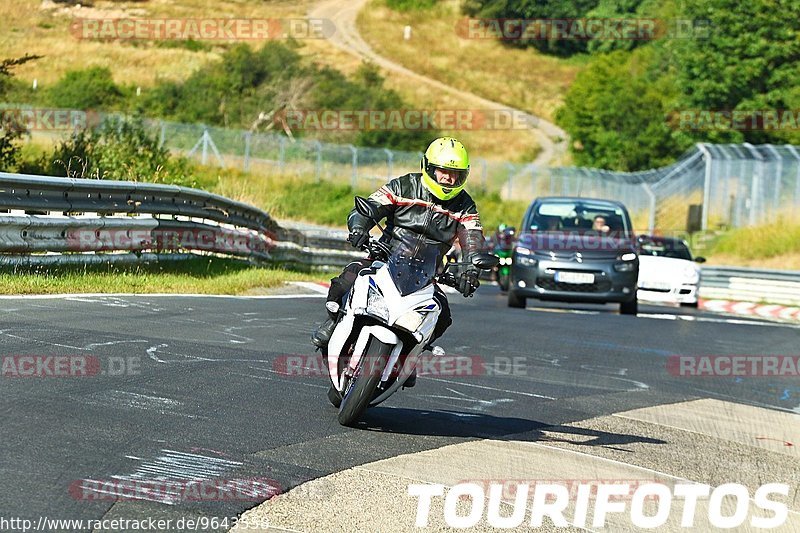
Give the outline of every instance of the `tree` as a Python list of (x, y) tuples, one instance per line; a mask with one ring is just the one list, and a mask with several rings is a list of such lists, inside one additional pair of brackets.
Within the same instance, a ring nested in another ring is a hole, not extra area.
[[(18, 161), (19, 149), (17, 142), (27, 131), (24, 126), (15, 117), (12, 113), (1, 113), (0, 118), (0, 170), (13, 170)], [(19, 58), (5, 59), (0, 62), (0, 102), (4, 99), (12, 84), (13, 68), (41, 58), (41, 56), (27, 54)]]
[(49, 90), (49, 99), (53, 106), (69, 109), (109, 109), (122, 102), (123, 94), (121, 89), (114, 83), (111, 72), (107, 67), (92, 67), (84, 70), (70, 71), (53, 86)]
[(634, 55), (621, 51), (598, 56), (586, 70), (580, 73), (566, 95), (564, 106), (557, 113), (557, 120), (572, 137), (573, 144), (571, 149), (577, 164), (626, 171), (638, 170), (666, 164), (687, 147), (686, 141), (667, 124), (664, 100), (665, 89), (655, 80), (651, 79), (647, 69), (652, 59), (648, 54)]
[[(744, 3), (734, 0), (697, 0), (686, 4), (683, 16), (689, 19), (708, 19), (711, 30), (707, 38), (676, 39), (668, 43), (677, 67), (676, 84), (680, 94), (677, 104), (678, 109), (721, 111), (746, 110), (796, 110), (800, 108), (800, 3), (795, 0), (752, 0)], [(800, 143), (800, 131), (790, 123), (789, 128), (770, 131), (698, 131), (691, 134), (698, 140), (741, 140), (755, 143), (776, 142), (789, 142)]]

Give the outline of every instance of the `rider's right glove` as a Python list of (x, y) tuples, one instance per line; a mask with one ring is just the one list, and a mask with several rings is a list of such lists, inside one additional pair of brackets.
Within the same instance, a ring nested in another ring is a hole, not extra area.
[(347, 240), (354, 248), (361, 249), (365, 243), (369, 240), (369, 233), (362, 228), (354, 228), (350, 233)]
[(472, 295), (479, 286), (478, 275), (475, 270), (468, 270), (462, 273), (461, 273), (458, 279), (458, 289), (464, 297), (468, 297)]

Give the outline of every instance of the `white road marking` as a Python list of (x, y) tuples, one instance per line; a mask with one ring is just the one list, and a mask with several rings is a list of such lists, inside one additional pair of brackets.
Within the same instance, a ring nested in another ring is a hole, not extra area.
[(503, 389), (492, 387), (473, 384), (437, 378), (425, 377), (424, 376), (419, 379), (424, 379), (454, 384), (464, 386), (482, 389), (521, 395), (531, 397), (550, 400), (557, 400), (557, 398), (538, 394), (518, 391)]

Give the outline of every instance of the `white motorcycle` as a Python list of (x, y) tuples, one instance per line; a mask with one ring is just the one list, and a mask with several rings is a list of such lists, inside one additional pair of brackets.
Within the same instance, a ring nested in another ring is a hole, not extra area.
[[(342, 307), (336, 302), (327, 302), (328, 311), (338, 314), (337, 322), (327, 347), (327, 357), (331, 386), (328, 393), (329, 401), (339, 409), (338, 420), (343, 426), (355, 424), (367, 408), (382, 403), (401, 387), (411, 375), (422, 352), (427, 349), (437, 356), (444, 355), (444, 349), (428, 345), (442, 309), (434, 298), (434, 282), (456, 286), (456, 276), (448, 271), (450, 266), (470, 263), (449, 263), (442, 273), (437, 273), (440, 267), (440, 245), (421, 236), (411, 234), (399, 242), (395, 241), (391, 249), (384, 243), (372, 239), (364, 246), (374, 260), (370, 267), (361, 270)], [(385, 233), (378, 223), (373, 206), (363, 198), (355, 197), (356, 208), (360, 214), (373, 220), (381, 231)], [(490, 270), (500, 261), (496, 256), (483, 253), (474, 258), (471, 264), (480, 269)]]

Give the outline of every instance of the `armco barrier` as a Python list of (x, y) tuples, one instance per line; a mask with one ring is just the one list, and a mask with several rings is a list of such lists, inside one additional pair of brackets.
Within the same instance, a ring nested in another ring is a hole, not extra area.
[(800, 271), (761, 270), (737, 267), (703, 267), (701, 271), (701, 285), (700, 294), (702, 298), (754, 302), (762, 302), (795, 306), (800, 305)]
[(136, 261), (121, 258), (119, 252), (158, 254), (173, 252), (183, 258), (192, 256), (183, 252), (202, 252), (233, 256), (259, 262), (264, 261), (299, 264), (316, 267), (340, 267), (361, 254), (348, 248), (343, 235), (300, 231), (290, 228), (281, 228), (267, 213), (249, 205), (201, 190), (162, 184), (48, 177), (0, 173), (0, 265), (42, 265), (83, 263)]

